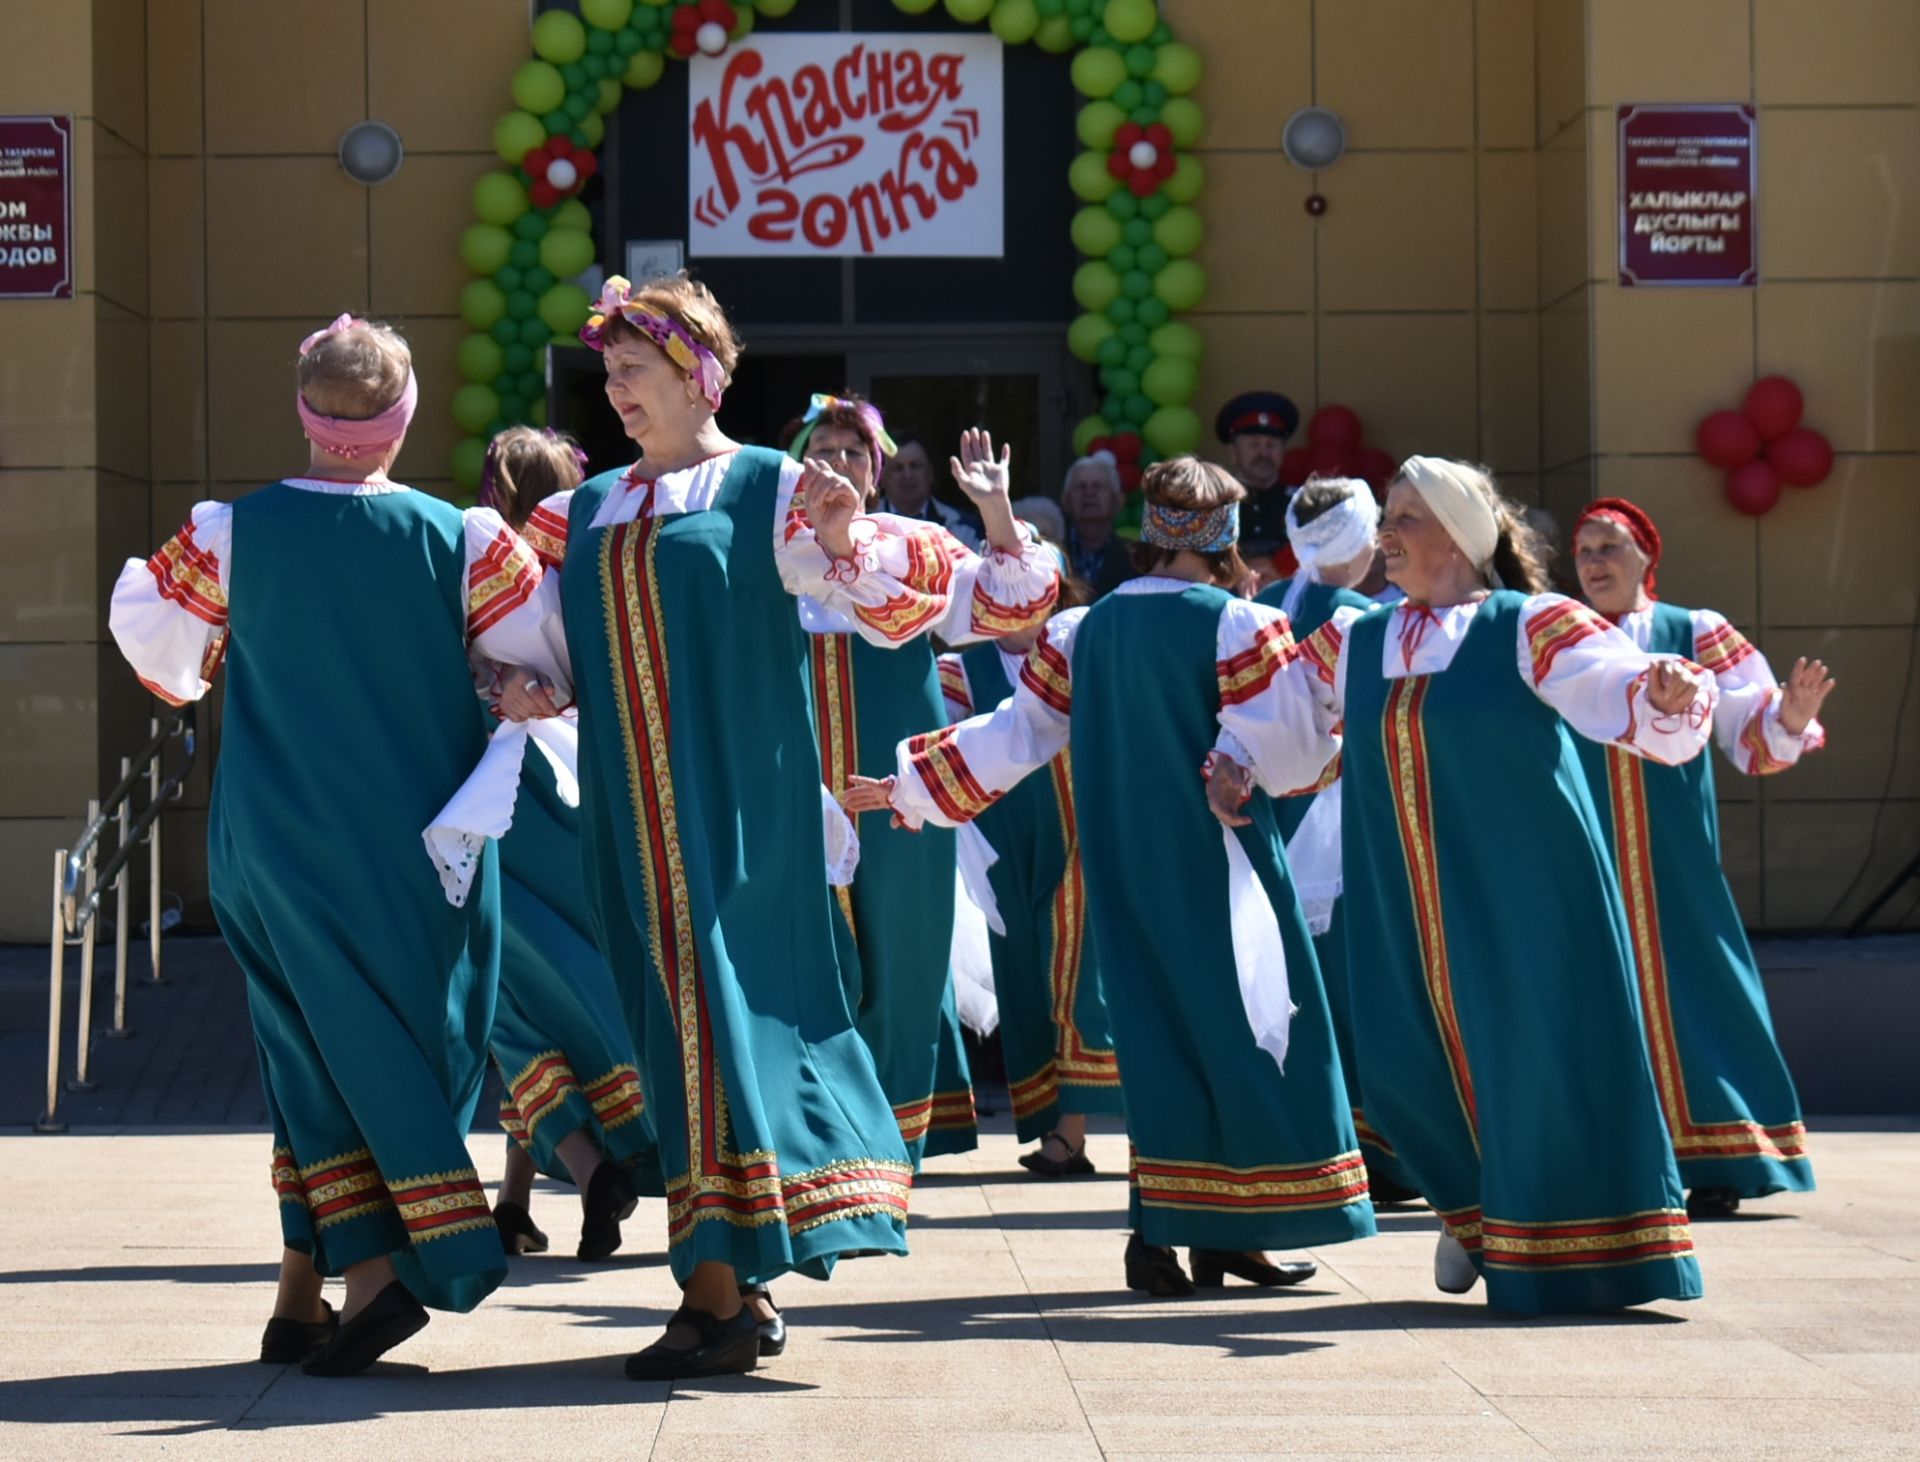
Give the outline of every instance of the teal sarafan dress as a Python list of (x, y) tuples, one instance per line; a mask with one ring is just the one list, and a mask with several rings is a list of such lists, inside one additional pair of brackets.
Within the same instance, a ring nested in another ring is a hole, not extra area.
[(1705, 717), (1660, 718), (1644, 700), (1649, 657), (1592, 612), (1564, 597), (1503, 592), (1441, 611), (1405, 604), (1357, 616), (1344, 609), (1305, 642), (1261, 698), (1228, 726), (1239, 745), (1222, 747), (1271, 787), (1301, 777), (1323, 753), (1308, 732), (1344, 721), (1342, 852), (1354, 1037), (1367, 1116), (1483, 1274), (1492, 1306), (1528, 1313), (1587, 1312), (1702, 1292), (1678, 1177), (1641, 1031), (1630, 941), (1601, 827), (1572, 740), (1577, 729), (1674, 762), (1699, 753)]
[[(1312, 939), (1320, 967), (1356, 1129), (1371, 1178), (1411, 1190), (1413, 1186), (1393, 1155), (1390, 1145), (1367, 1120), (1362, 1099), (1357, 1059), (1352, 1040), (1352, 999), (1347, 961), (1345, 900), (1335, 900), (1326, 931)], [(1327, 622), (1336, 608), (1346, 608), (1362, 614), (1373, 607), (1371, 600), (1353, 591), (1309, 581), (1290, 618), (1290, 630), (1296, 641), (1305, 639)], [(1292, 839), (1311, 806), (1311, 797), (1295, 796), (1275, 800), (1274, 813), (1283, 845)], [(1280, 609), (1294, 580), (1282, 578), (1257, 595), (1258, 603)], [(1338, 775), (1338, 761), (1329, 766), (1328, 779)]]
[[(943, 1009), (951, 1000), (950, 952), (953, 932), (956, 859), (954, 833), (938, 827), (920, 835), (893, 827), (884, 813), (859, 818), (860, 862), (851, 887), (836, 889), (836, 902), (851, 934), (850, 1000), (911, 1158), (965, 1151), (978, 1145), (973, 1096), (963, 1049), (942, 1045)], [(900, 740), (938, 728), (946, 720), (933, 651), (924, 637), (894, 650), (874, 646), (851, 632), (825, 632), (810, 637), (814, 713), (821, 753), (820, 780), (838, 798), (861, 766), (883, 763)], [(949, 1039), (959, 1042), (957, 1017)]]
[(570, 1184), (572, 1175), (556, 1153), (556, 1145), (571, 1133), (584, 1130), (606, 1156), (628, 1172), (636, 1191), (657, 1196), (664, 1193), (633, 1046), (610, 969), (596, 942), (582, 876), (579, 811), (561, 801), (552, 769), (537, 748), (527, 745), (512, 826), (498, 842), (503, 932), (499, 998), (491, 1044), (505, 1087), (499, 1118), (509, 1138), (527, 1150), (544, 1175)]
[(1253, 661), (1222, 661), (1223, 623), (1251, 610), (1221, 589), (1150, 577), (1127, 582), (1090, 609), (1055, 616), (1027, 660), (1014, 698), (929, 740), (900, 747), (893, 805), (907, 818), (953, 824), (982, 815), (1022, 779), (1071, 746), (1073, 789), (1092, 931), (1134, 1150), (1130, 1205), (1132, 1225), (1148, 1244), (1247, 1250), (1325, 1244), (1371, 1236), (1375, 1225), (1318, 968), (1267, 804), (1253, 807), (1253, 824), (1234, 834), (1269, 903), (1293, 1005), (1284, 1076), (1249, 1022), (1233, 935), (1229, 853), (1199, 772), (1220, 729), (1222, 705), (1285, 659), (1284, 632), (1257, 648)]
[[(1036, 1140), (1054, 1129), (1063, 1114), (1121, 1114), (1125, 1107), (1087, 916), (1087, 892), (1072, 784), (1072, 752), (1067, 749), (988, 807), (973, 823), (997, 856), (987, 875), (995, 906), (1006, 932), (988, 935), (1016, 1133), (1022, 1141)], [(941, 657), (942, 688), (950, 721), (958, 722), (1011, 698), (1022, 659), (988, 643)]]
[(494, 1013), (500, 942), (498, 868), (485, 848), (464, 907), (450, 905), (421, 846), (421, 833), (479, 757), (488, 733), (468, 669), (468, 639), (531, 595), (540, 577), (534, 557), (490, 511), (461, 511), (416, 491), (295, 479), (253, 492), (230, 506), (207, 503), (147, 567), (151, 590), (129, 569), (115, 595), (115, 632), (144, 680), (172, 700), (192, 699), (206, 685), (197, 665), (185, 680), (166, 670), (194, 616), (229, 647), (227, 693), (209, 828), (209, 874), (216, 916), (244, 972), (275, 1141), (273, 1172), (286, 1245), (311, 1254), (323, 1274), (388, 1254), (411, 1291), (432, 1307), (469, 1310), (505, 1276), (505, 1257), (465, 1141), (481, 1088)]
[[(1730, 1188), (1743, 1198), (1814, 1188), (1797, 1094), (1773, 1032), (1760, 974), (1721, 865), (1714, 767), (1706, 754), (1679, 767), (1654, 765), (1615, 749), (1583, 741), (1580, 755), (1611, 849), (1632, 936), (1647, 1042), (1682, 1180), (1689, 1187)], [(1720, 615), (1657, 603), (1624, 618), (1620, 627), (1649, 652), (1691, 659), (1715, 675), (1722, 697), (1715, 719), (1716, 740), (1737, 769), (1752, 776), (1782, 772), (1825, 739), (1816, 722), (1797, 738), (1779, 726), (1779, 689), (1771, 670), (1754, 646)]]
[[(863, 636), (901, 644), (956, 617), (1003, 634), (1044, 616), (1058, 585), (1036, 552), (975, 559), (941, 530), (883, 517), (860, 523), (860, 562), (835, 564), (816, 546), (799, 492), (800, 465), (764, 449), (744, 448), (651, 480), (635, 470), (605, 474), (543, 505), (530, 521), (561, 572), (484, 647), (492, 659), (560, 675), (574, 689), (580, 711), (582, 828), (588, 896), (632, 1033), (667, 1190), (669, 1262), (683, 1281), (699, 1262), (727, 1263), (746, 1281), (794, 1270), (823, 1279), (845, 1254), (903, 1252), (911, 1161), (846, 997), (822, 833), (820, 751), (811, 719), (810, 657), (796, 596), (847, 604)], [(564, 649), (553, 653), (555, 598), (564, 621)]]

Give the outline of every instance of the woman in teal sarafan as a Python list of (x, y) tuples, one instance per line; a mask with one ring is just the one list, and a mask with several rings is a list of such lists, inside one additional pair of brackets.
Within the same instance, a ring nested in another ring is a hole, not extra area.
[[(1293, 575), (1270, 584), (1256, 596), (1256, 601), (1285, 611), (1295, 640), (1305, 639), (1322, 626), (1339, 607), (1364, 613), (1373, 603), (1353, 589), (1368, 576), (1375, 558), (1379, 505), (1369, 484), (1357, 479), (1315, 477), (1295, 492), (1284, 516), (1290, 545), (1298, 566)], [(1344, 905), (1332, 888), (1308, 891), (1308, 902), (1326, 909), (1323, 929), (1313, 935), (1355, 1123), (1367, 1165), (1370, 1189), (1375, 1203), (1404, 1201), (1418, 1196), (1382, 1136), (1366, 1121), (1353, 1039)], [(1276, 800), (1273, 810), (1284, 842), (1292, 843), (1313, 803), (1309, 797), (1291, 797)], [(1330, 764), (1320, 793), (1337, 801), (1340, 794), (1331, 785), (1338, 773), (1338, 761)]]
[(1343, 881), (1354, 1038), (1366, 1115), (1444, 1222), (1434, 1272), (1442, 1289), (1465, 1293), (1485, 1274), (1490, 1304), (1526, 1313), (1582, 1312), (1699, 1295), (1701, 1287), (1681, 1189), (1641, 1029), (1630, 942), (1605, 841), (1573, 744), (1582, 735), (1667, 764), (1699, 754), (1715, 692), (1696, 668), (1656, 661), (1584, 605), (1539, 590), (1540, 566), (1530, 536), (1482, 470), (1439, 459), (1409, 458), (1390, 487), (1380, 537), (1389, 576), (1409, 597), (1363, 614), (1340, 608), (1227, 722), (1210, 791), (1218, 814), (1229, 821), (1253, 784), (1274, 792), (1320, 776), (1328, 731), (1345, 721), (1341, 771)]
[[(937, 526), (859, 515), (856, 490), (839, 474), (728, 440), (715, 419), (740, 343), (707, 289), (680, 275), (638, 289), (611, 279), (582, 336), (603, 354), (609, 400), (643, 455), (632, 468), (603, 474), (541, 506), (529, 521), (530, 540), (559, 567), (505, 627), (517, 644), (494, 658), (542, 674), (579, 699), (584, 870), (603, 945), (627, 1011), (667, 1185), (669, 1260), (685, 1295), (664, 1336), (627, 1362), (636, 1380), (750, 1370), (777, 1317), (765, 1295), (741, 1292), (792, 1269), (823, 1279), (843, 1255), (902, 1252), (911, 1162), (843, 990), (822, 832), (820, 753), (809, 712), (809, 648), (796, 597), (843, 609), (864, 640), (901, 645), (955, 616), (977, 633), (1007, 632), (1046, 614), (1056, 577), (1012, 522), (1003, 492), (979, 505), (995, 526), (995, 550), (982, 560)], [(501, 708), (510, 717), (553, 713), (552, 698), (506, 675)]]
[[(1242, 488), (1221, 469), (1187, 457), (1149, 470), (1138, 576), (1089, 608), (1055, 615), (1021, 668), (1015, 693), (996, 709), (899, 748), (896, 777), (855, 787), (859, 805), (891, 806), (909, 824), (957, 825), (982, 816), (1019, 783), (1069, 750), (1089, 915), (1134, 1152), (1126, 1269), (1129, 1286), (1164, 1295), (1191, 1292), (1172, 1246), (1190, 1246), (1194, 1282), (1217, 1285), (1230, 1272), (1263, 1284), (1299, 1283), (1316, 1272), (1313, 1263), (1269, 1264), (1262, 1250), (1344, 1242), (1376, 1231), (1317, 964), (1268, 804), (1223, 838), (1198, 774), (1230, 709), (1282, 661), (1289, 644), (1282, 616), (1227, 592), (1247, 575), (1235, 545)], [(1337, 744), (1322, 732), (1322, 765)]]
[[(113, 593), (112, 632), (145, 685), (173, 704), (199, 699), (224, 654), (228, 681), (209, 832), (209, 870), (215, 913), (244, 974), (275, 1139), (272, 1169), (287, 1257), (261, 1357), (335, 1376), (360, 1369), (427, 1323), (423, 1306), (467, 1311), (505, 1276), (505, 1254), (464, 1140), (483, 1079), (500, 950), (498, 866), (483, 842), (464, 907), (450, 905), (421, 850), (420, 833), (482, 753), (488, 735), (467, 659), (501, 617), (533, 595), (541, 572), (531, 552), (490, 509), (460, 510), (388, 479), (417, 396), (406, 342), (389, 329), (344, 316), (303, 343), (296, 403), (312, 447), (306, 471), (226, 503), (206, 502), (150, 561), (129, 563)], [(320, 1295), (321, 1275), (345, 1272), (347, 1295), (338, 1324)]]
[[(1721, 866), (1713, 763), (1704, 755), (1680, 767), (1649, 766), (1614, 749), (1582, 744), (1582, 764), (1609, 839), (1632, 936), (1647, 1041), (1670, 1135), (1694, 1217), (1727, 1216), (1745, 1199), (1815, 1187), (1797, 1095), (1775, 1038), (1760, 975)], [(1751, 776), (1777, 775), (1825, 743), (1817, 714), (1833, 684), (1820, 661), (1798, 660), (1784, 685), (1776, 680), (1764, 656), (1720, 614), (1661, 603), (1654, 593), (1662, 540), (1650, 517), (1629, 501), (1609, 498), (1590, 503), (1575, 525), (1576, 566), (1586, 600), (1648, 652), (1693, 660), (1714, 677), (1721, 697), (1713, 728), (1718, 746), (1738, 771)]]

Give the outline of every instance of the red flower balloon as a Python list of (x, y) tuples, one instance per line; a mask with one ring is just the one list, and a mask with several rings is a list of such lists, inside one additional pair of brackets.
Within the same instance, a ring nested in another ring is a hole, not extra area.
[(1140, 436), (1133, 432), (1122, 432), (1114, 435), (1108, 440), (1107, 447), (1122, 465), (1139, 463), (1143, 453), (1143, 443)]
[(1294, 448), (1284, 453), (1279, 470), (1279, 481), (1283, 486), (1294, 487), (1301, 486), (1312, 472), (1311, 458), (1313, 454), (1306, 448)]
[(1832, 446), (1822, 434), (1809, 428), (1796, 428), (1775, 439), (1766, 447), (1766, 459), (1784, 483), (1799, 488), (1813, 487), (1826, 480), (1833, 467), (1834, 456)]
[(1742, 513), (1754, 517), (1762, 516), (1777, 504), (1782, 492), (1781, 478), (1773, 466), (1761, 457), (1729, 472), (1724, 486), (1729, 503)]
[(590, 149), (576, 146), (565, 134), (554, 134), (543, 147), (530, 150), (523, 156), (522, 165), (530, 180), (529, 195), (535, 205), (542, 208), (551, 207), (562, 199), (577, 194), (597, 169), (597, 159)]
[(1308, 442), (1313, 448), (1332, 447), (1352, 451), (1360, 448), (1363, 438), (1362, 422), (1355, 411), (1343, 405), (1328, 405), (1317, 411), (1309, 423)]
[(1761, 436), (1747, 417), (1739, 411), (1721, 410), (1711, 414), (1701, 421), (1696, 432), (1696, 448), (1700, 456), (1712, 465), (1725, 469), (1735, 468), (1753, 460), (1762, 450)]
[(1145, 127), (1129, 121), (1116, 131), (1114, 145), (1107, 162), (1108, 172), (1138, 197), (1149, 197), (1175, 170), (1174, 146), (1170, 130), (1161, 122)]
[(1771, 376), (1755, 381), (1747, 393), (1744, 404), (1744, 413), (1763, 441), (1771, 442), (1798, 426), (1804, 407), (1802, 394), (1795, 384), (1782, 376)]

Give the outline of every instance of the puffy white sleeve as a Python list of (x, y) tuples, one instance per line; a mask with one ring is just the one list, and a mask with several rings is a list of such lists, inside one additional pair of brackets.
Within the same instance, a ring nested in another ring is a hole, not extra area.
[[(532, 543), (509, 528), (495, 510), (476, 508), (465, 511), (464, 532), (467, 569), (467, 630), (472, 650), (497, 666), (529, 669), (552, 683), (562, 704), (571, 699), (572, 676), (559, 600), (560, 574), (543, 569), (541, 555)], [(564, 556), (564, 537), (557, 541)]]
[(202, 698), (227, 648), (228, 586), (231, 571), (232, 505), (206, 501), (195, 506), (188, 522), (148, 560), (127, 560), (111, 595), (109, 626), (115, 641), (144, 687), (167, 702), (179, 706)]
[(957, 654), (948, 653), (938, 656), (936, 662), (941, 691), (949, 724), (955, 724), (970, 717), (974, 711), (974, 698), (962, 658)]
[(1059, 574), (1056, 559), (1023, 524), (1021, 553), (973, 553), (943, 526), (884, 514), (856, 517), (852, 526), (853, 557), (835, 560), (817, 541), (799, 487), (801, 463), (783, 464), (776, 505), (775, 552), (784, 586), (795, 596), (806, 595), (843, 612), (864, 639), (886, 648), (930, 632), (952, 644), (1000, 637), (1044, 622), (1058, 597)]
[(1276, 607), (1235, 599), (1222, 612), (1217, 631), (1217, 677), (1220, 699), (1220, 733), (1212, 756), (1225, 757), (1248, 769), (1261, 789), (1276, 797), (1310, 792), (1337, 777), (1345, 680), (1344, 642), (1350, 625), (1363, 611), (1343, 607), (1304, 643), (1295, 643), (1287, 616)]
[(1815, 718), (1798, 737), (1784, 729), (1779, 720), (1783, 694), (1765, 656), (1721, 615), (1712, 610), (1692, 610), (1695, 660), (1713, 675), (1721, 696), (1714, 720), (1714, 736), (1723, 754), (1745, 775), (1770, 775), (1789, 769), (1806, 752), (1820, 749), (1826, 743), (1823, 725)]
[(1085, 609), (1073, 609), (1051, 619), (1025, 662), (1013, 695), (994, 710), (901, 743), (891, 801), (899, 821), (915, 829), (927, 822), (955, 828), (971, 821), (1034, 770), (1044, 766), (1067, 747), (1070, 727), (1072, 643)]
[(1689, 712), (1665, 716), (1648, 702), (1645, 692), (1650, 669), (1658, 657), (1639, 647), (1630, 636), (1583, 604), (1558, 594), (1532, 595), (1523, 606), (1517, 638), (1518, 665), (1523, 680), (1580, 735), (1668, 765), (1682, 764), (1700, 753), (1708, 740), (1711, 715), (1719, 693), (1711, 681)]

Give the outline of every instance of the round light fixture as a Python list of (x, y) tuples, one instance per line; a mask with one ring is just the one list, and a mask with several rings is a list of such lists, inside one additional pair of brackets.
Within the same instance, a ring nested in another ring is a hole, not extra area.
[(1290, 117), (1283, 130), (1282, 145), (1284, 153), (1294, 165), (1308, 171), (1320, 171), (1332, 166), (1343, 156), (1346, 146), (1346, 132), (1341, 118), (1330, 109), (1315, 106), (1301, 109)]
[(404, 148), (399, 134), (386, 123), (366, 120), (350, 128), (341, 139), (337, 155), (342, 167), (351, 178), (367, 187), (389, 181), (399, 170), (404, 157)]

